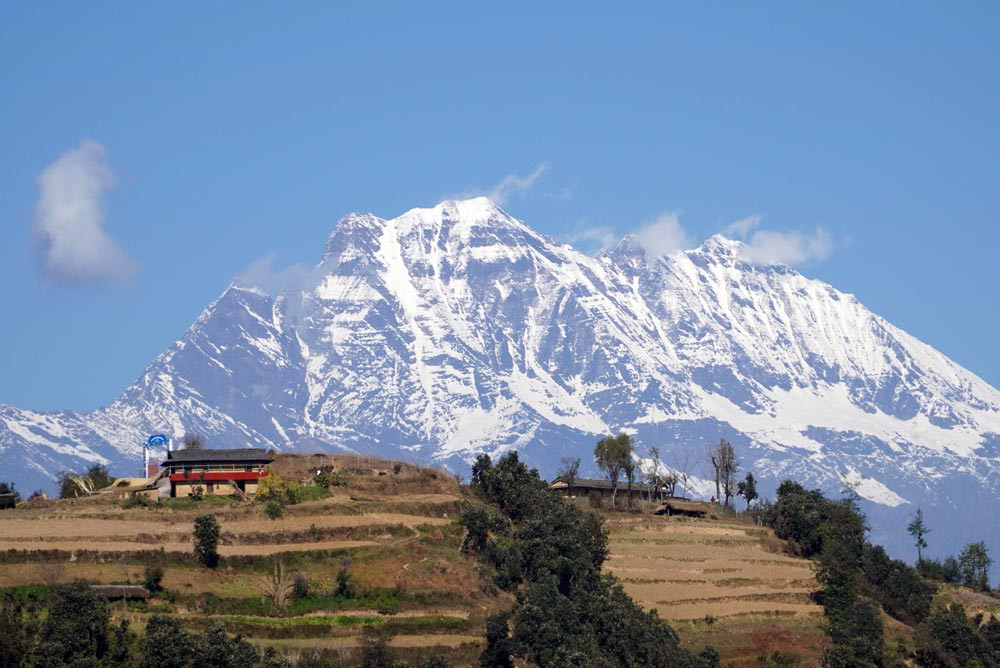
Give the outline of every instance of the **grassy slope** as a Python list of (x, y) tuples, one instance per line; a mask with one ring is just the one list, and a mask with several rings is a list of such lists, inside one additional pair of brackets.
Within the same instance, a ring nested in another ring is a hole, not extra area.
[[(121, 503), (108, 499), (52, 501), (0, 513), (0, 588), (48, 585), (80, 578), (102, 583), (141, 583), (145, 562), (161, 548), (166, 551), (165, 596), (145, 604), (113, 605), (115, 616), (127, 616), (138, 630), (155, 611), (177, 614), (189, 628), (203, 628), (216, 621), (263, 644), (278, 644), (293, 651), (313, 646), (340, 653), (349, 652), (366, 626), (377, 626), (396, 633), (393, 643), (405, 655), (418, 656), (429, 647), (439, 647), (459, 665), (470, 665), (478, 653), (486, 614), (511, 602), (485, 590), (475, 560), (458, 552), (463, 531), (453, 522), (463, 507), (476, 501), (447, 474), (406, 465), (394, 473), (392, 463), (351, 457), (317, 459), (282, 455), (276, 464), (281, 477), (307, 479), (318, 464), (342, 467), (348, 486), (334, 488), (332, 497), (287, 507), (284, 517), (270, 521), (257, 505), (219, 499), (171, 504), (171, 508), (123, 508)], [(275, 559), (308, 577), (314, 589), (326, 595), (336, 587), (336, 574), (345, 564), (360, 595), (350, 599), (319, 595), (277, 610), (262, 596)], [(195, 515), (214, 511), (222, 526), (222, 565), (216, 570), (203, 569), (192, 558), (190, 535)]]
[(736, 519), (701, 519), (610, 513), (607, 521), (610, 537), (609, 569), (623, 581), (627, 592), (647, 608), (654, 609), (676, 629), (686, 647), (699, 648), (709, 643), (720, 649), (725, 666), (760, 666), (759, 657), (778, 651), (799, 654), (802, 666), (817, 666), (827, 642), (824, 632), (826, 626), (822, 608), (811, 601), (810, 594), (819, 589), (812, 562), (783, 553), (784, 542), (776, 539), (771, 531)]

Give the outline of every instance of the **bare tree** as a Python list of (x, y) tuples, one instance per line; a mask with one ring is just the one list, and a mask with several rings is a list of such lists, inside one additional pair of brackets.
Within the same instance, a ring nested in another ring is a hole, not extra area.
[(652, 470), (646, 473), (646, 480), (650, 487), (648, 494), (648, 500), (652, 500), (653, 491), (655, 491), (659, 499), (662, 479), (660, 475), (661, 463), (661, 458), (658, 446), (650, 446), (649, 449), (650, 460), (652, 461)]
[(295, 574), (287, 570), (284, 565), (280, 560), (275, 560), (270, 573), (266, 576), (264, 586), (264, 593), (266, 597), (270, 599), (276, 608), (283, 608), (287, 605), (288, 599), (293, 589), (295, 578)]
[[(675, 485), (679, 484), (681, 488), (681, 496), (687, 498), (691, 489), (691, 460), (692, 452), (690, 448), (675, 449), (671, 452), (671, 468), (676, 480)], [(671, 497), (674, 491), (671, 487)]]
[(204, 449), (204, 438), (199, 434), (192, 431), (186, 431), (183, 437), (181, 445), (182, 449), (189, 450), (200, 450)]
[(714, 474), (714, 479), (716, 487), (717, 497), (724, 505), (729, 506), (731, 500), (735, 494), (737, 484), (736, 476), (739, 466), (739, 461), (731, 444), (724, 439), (720, 439), (720, 443), (711, 449), (709, 455)]
[(558, 478), (567, 484), (568, 490), (568, 496), (572, 496), (574, 484), (575, 484), (581, 461), (579, 457), (564, 457), (561, 461), (562, 466), (559, 473)]

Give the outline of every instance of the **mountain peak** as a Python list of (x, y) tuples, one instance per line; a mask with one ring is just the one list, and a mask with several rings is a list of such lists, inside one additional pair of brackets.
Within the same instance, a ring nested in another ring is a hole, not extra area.
[(731, 239), (726, 237), (721, 234), (715, 234), (704, 241), (696, 250), (696, 252), (721, 257), (734, 257), (738, 256), (743, 245), (740, 241)]
[(397, 220), (408, 222), (419, 222), (437, 224), (444, 220), (456, 220), (472, 224), (495, 220), (516, 221), (486, 196), (479, 196), (474, 198), (464, 199), (451, 199), (442, 201), (433, 207), (425, 208), (413, 208), (400, 215)]

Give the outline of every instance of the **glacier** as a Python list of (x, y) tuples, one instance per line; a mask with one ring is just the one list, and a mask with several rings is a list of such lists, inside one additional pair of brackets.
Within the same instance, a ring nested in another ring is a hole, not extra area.
[(723, 437), (733, 443), (743, 464), (770, 493), (784, 477), (837, 494), (849, 487), (864, 500), (874, 539), (907, 559), (915, 555), (904, 529), (908, 517), (919, 505), (932, 529), (930, 555), (957, 550), (967, 541), (983, 539), (1000, 549), (1000, 527), (992, 520), (1000, 506), (1000, 392), (939, 352), (869, 311), (857, 299), (785, 266), (750, 261), (740, 242), (716, 235), (695, 249), (657, 257), (628, 236), (615, 248), (592, 256), (538, 233), (483, 197), (415, 209), (393, 219), (351, 213), (335, 225), (320, 260), (305, 279), (273, 294), (238, 278), (110, 405), (91, 412), (42, 413), (0, 404), (0, 479), (12, 479), (23, 490), (51, 487), (54, 473), (100, 462), (123, 476), (140, 469), (141, 444), (149, 433), (199, 432), (212, 446), (359, 452), (431, 463), (463, 472), (478, 453), (500, 454), (513, 449), (550, 476), (565, 456), (579, 456), (593, 473), (592, 450), (599, 437), (625, 429), (634, 435), (640, 455), (657, 445), (668, 465), (708, 478), (707, 448)]

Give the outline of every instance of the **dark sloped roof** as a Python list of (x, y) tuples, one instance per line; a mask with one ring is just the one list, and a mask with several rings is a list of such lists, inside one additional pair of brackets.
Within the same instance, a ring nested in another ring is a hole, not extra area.
[[(598, 489), (611, 490), (612, 486), (609, 480), (605, 479), (597, 480), (592, 479), (576, 478), (571, 486), (575, 489)], [(633, 482), (631, 490), (644, 492), (656, 489), (645, 483)], [(619, 480), (617, 487), (618, 491), (623, 491), (627, 490), (628, 484), (626, 480)], [(561, 488), (567, 486), (560, 478), (552, 483), (551, 487)]]
[(269, 462), (274, 460), (266, 450), (257, 448), (246, 448), (242, 449), (215, 449), (181, 450), (168, 452), (167, 462), (196, 463), (225, 461), (224, 462), (260, 461)]

